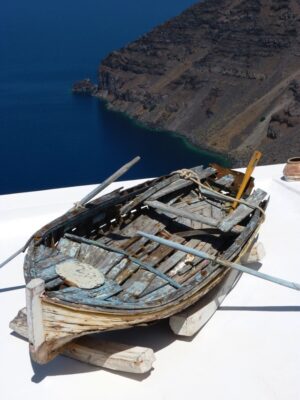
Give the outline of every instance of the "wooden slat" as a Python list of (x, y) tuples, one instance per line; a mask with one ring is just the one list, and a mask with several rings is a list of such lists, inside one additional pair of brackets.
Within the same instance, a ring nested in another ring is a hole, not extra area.
[[(253, 208), (248, 207), (243, 204), (241, 204), (219, 224), (219, 229), (223, 231), (223, 232), (227, 232), (240, 222), (252, 212), (253, 212)], [(260, 189), (258, 189), (245, 200), (249, 203), (249, 204), (254, 206), (259, 205), (262, 200), (267, 196), (266, 192)]]
[(209, 226), (217, 227), (219, 223), (219, 221), (217, 221), (210, 217), (206, 217), (200, 214), (190, 213), (192, 212), (187, 211), (184, 209), (179, 209), (175, 207), (166, 205), (158, 201), (146, 201), (145, 203), (151, 207), (155, 209), (161, 210), (179, 217), (187, 218), (187, 219), (199, 222), (205, 224)]
[[(123, 286), (123, 293), (118, 297), (123, 299), (124, 301), (128, 300), (132, 297), (136, 297), (140, 295), (154, 278), (156, 275), (151, 272), (143, 270), (138, 270)], [(158, 248), (146, 257), (142, 258), (142, 261), (155, 267), (162, 260), (168, 256), (172, 253), (171, 249), (164, 246), (159, 246)], [(173, 235), (171, 240), (181, 243), (184, 241), (182, 238)], [(156, 269), (162, 272), (159, 268)]]
[[(168, 194), (187, 187), (194, 184), (191, 180), (181, 179), (180, 179), (175, 182), (169, 185), (167, 188), (163, 189), (151, 196), (151, 200), (155, 200)], [(191, 170), (192, 170), (198, 174), (200, 180), (205, 179), (214, 174), (216, 170), (214, 168), (210, 168), (210, 167), (203, 170), (203, 169), (202, 165), (201, 167), (192, 168)]]
[(216, 184), (223, 186), (226, 188), (229, 188), (232, 184), (233, 183), (235, 178), (234, 177), (232, 174), (227, 174), (229, 175), (224, 175), (224, 176), (216, 180), (215, 181)]
[(57, 249), (62, 253), (70, 257), (76, 257), (79, 252), (80, 246), (80, 244), (63, 237), (63, 238), (60, 239), (57, 245)]
[(32, 279), (26, 286), (26, 306), (28, 314), (27, 313), (28, 333), (28, 337), (30, 345), (30, 351), (33, 355), (38, 352), (39, 348), (45, 340), (45, 334), (43, 320), (43, 314), (41, 296), (45, 289), (45, 282), (41, 279)]
[[(164, 273), (168, 273), (169, 275), (169, 271), (176, 267), (186, 255), (184, 252), (180, 251), (176, 251), (169, 257), (161, 263), (158, 267), (158, 269)], [(162, 279), (158, 277), (154, 277), (154, 278), (146, 288), (142, 294), (143, 296), (148, 294), (152, 292), (165, 285), (167, 283), (162, 280)], [(196, 247), (198, 245), (199, 241), (198, 239), (192, 239), (186, 243), (186, 245), (192, 248)]]
[(170, 184), (178, 180), (179, 178), (178, 174), (174, 174), (167, 178), (166, 178), (159, 182), (155, 184), (143, 193), (139, 195), (131, 202), (130, 203), (123, 206), (120, 211), (121, 214), (125, 214), (127, 213), (136, 207), (145, 200), (149, 198), (150, 196), (164, 188), (170, 186)]
[(35, 269), (35, 277), (41, 279), (46, 282), (50, 281), (54, 279), (58, 278), (58, 276), (56, 272), (56, 265), (65, 260), (69, 259), (71, 258), (63, 254), (59, 254), (53, 257), (50, 257), (36, 264)]
[[(101, 266), (103, 262), (109, 254), (109, 252), (101, 248), (83, 243), (82, 244), (81, 242), (79, 251), (77, 255), (78, 260), (85, 263), (90, 264), (95, 267), (101, 269)], [(77, 243), (74, 240), (73, 243)]]
[(83, 304), (93, 306), (97, 306), (101, 302), (114, 295), (122, 291), (122, 287), (112, 280), (106, 279), (103, 285), (97, 288), (93, 289), (84, 289), (76, 287), (70, 287), (62, 289), (63, 290), (49, 292), (48, 295), (51, 298), (56, 298), (68, 302), (79, 304)]
[[(115, 278), (117, 283), (121, 284), (127, 280), (133, 273), (139, 269), (139, 266), (134, 263), (130, 262), (126, 264), (124, 264), (121, 269), (118, 265), (116, 267), (117, 271), (112, 270), (111, 272)], [(139, 252), (143, 249), (148, 241), (143, 238), (140, 238), (125, 250), (130, 254), (134, 256), (138, 254), (140, 256)], [(148, 219), (146, 222), (146, 228), (147, 232), (151, 231), (157, 233), (164, 229), (165, 225), (155, 220), (153, 220), (147, 217)]]

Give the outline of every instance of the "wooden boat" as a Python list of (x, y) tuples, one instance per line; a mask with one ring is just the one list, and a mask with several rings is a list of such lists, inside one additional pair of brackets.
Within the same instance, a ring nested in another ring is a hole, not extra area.
[[(197, 167), (187, 170), (177, 171), (165, 176), (139, 184), (129, 189), (120, 189), (74, 208), (42, 228), (30, 239), (24, 265), (25, 278), (27, 285), (27, 314), (32, 357), (39, 363), (47, 362), (60, 352), (65, 344), (78, 337), (95, 332), (121, 329), (150, 323), (173, 315), (185, 309), (203, 297), (227, 277), (230, 269), (218, 260), (237, 262), (253, 243), (263, 220), (267, 193), (259, 189), (254, 190), (253, 177), (249, 180), (238, 206), (233, 210), (231, 206), (244, 179), (244, 174), (214, 165), (207, 168)], [(139, 230), (160, 240), (164, 240), (202, 252), (208, 256), (200, 257), (185, 252), (140, 235)]]

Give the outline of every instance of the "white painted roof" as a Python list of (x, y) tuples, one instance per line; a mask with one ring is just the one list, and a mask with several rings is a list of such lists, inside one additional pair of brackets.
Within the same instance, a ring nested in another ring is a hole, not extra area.
[[(12, 335), (8, 323), (25, 304), (24, 289), (6, 290), (24, 284), (22, 270), (23, 254), (0, 270), (0, 342), (1, 400), (26, 398), (35, 399), (121, 399), (194, 399), (293, 400), (300, 399), (300, 293), (260, 280), (248, 275), (244, 275), (213, 317), (201, 331), (191, 341), (179, 340), (174, 337), (166, 324), (119, 333), (120, 341), (126, 340), (154, 348), (157, 353), (153, 371), (146, 377), (132, 377), (95, 368), (61, 356), (45, 366), (30, 363), (27, 343)], [(264, 245), (267, 253), (260, 271), (300, 283), (300, 183), (287, 183), (281, 179), (283, 165), (264, 166), (255, 169), (256, 186), (266, 190), (271, 196), (266, 221), (261, 229), (260, 240)], [(0, 196), (0, 262), (19, 248), (35, 230), (64, 212), (95, 186), (87, 186)], [(122, 182), (123, 186), (133, 185), (138, 181)], [(109, 190), (119, 185), (115, 183)]]

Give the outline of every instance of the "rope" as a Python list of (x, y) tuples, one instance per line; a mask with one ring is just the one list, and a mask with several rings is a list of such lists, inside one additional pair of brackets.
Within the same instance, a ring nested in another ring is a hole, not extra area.
[(219, 192), (201, 183), (200, 178), (197, 173), (189, 169), (183, 169), (175, 171), (173, 173), (179, 174), (180, 177), (184, 179), (190, 180), (198, 186), (199, 191), (200, 199), (204, 198), (203, 193), (201, 193), (201, 188), (205, 188), (204, 189), (212, 192), (217, 194), (220, 197), (231, 202), (237, 202), (241, 204), (243, 204), (250, 208), (254, 209), (258, 209), (261, 212), (263, 220), (262, 222), (265, 220), (266, 216), (265, 212), (261, 207), (257, 205), (253, 205), (242, 199), (237, 199)]
[(81, 209), (83, 210), (86, 209), (84, 205), (79, 202), (75, 202), (73, 208), (70, 210), (68, 211)]

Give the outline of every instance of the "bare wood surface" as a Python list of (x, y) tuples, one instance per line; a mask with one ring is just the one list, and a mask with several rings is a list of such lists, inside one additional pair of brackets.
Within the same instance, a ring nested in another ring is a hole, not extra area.
[(195, 214), (190, 212), (183, 209), (179, 209), (173, 206), (169, 206), (161, 202), (157, 201), (147, 201), (144, 203), (155, 209), (169, 213), (179, 217), (181, 217), (196, 221), (213, 227), (217, 227), (219, 222), (210, 217), (206, 217), (200, 214)]
[[(155, 357), (154, 353), (152, 349), (138, 346), (131, 346), (115, 342), (105, 341), (95, 336), (92, 337), (89, 336), (77, 339), (67, 344), (63, 350), (62, 355), (63, 355), (88, 364), (122, 372), (137, 373), (145, 373), (151, 370)], [(22, 308), (17, 315), (10, 323), (10, 328), (24, 338), (28, 338), (28, 334), (26, 308)]]
[[(235, 210), (226, 217), (223, 220), (219, 225), (219, 229), (223, 231), (223, 232), (227, 232), (249, 215), (254, 209), (242, 204), (240, 204)], [(267, 196), (266, 192), (260, 189), (256, 189), (246, 200), (250, 205), (255, 206), (259, 205), (263, 199)]]
[[(184, 188), (194, 184), (191, 180), (185, 179), (178, 179), (178, 180), (174, 182), (164, 189), (163, 189), (151, 196), (151, 200), (155, 200), (168, 194)], [(191, 170), (197, 173), (199, 177), (200, 180), (205, 179), (214, 174), (216, 171), (214, 168), (210, 168), (210, 167), (203, 170), (202, 166), (199, 167), (191, 168)]]
[(36, 352), (45, 340), (45, 335), (43, 323), (42, 305), (40, 296), (44, 292), (45, 288), (45, 282), (41, 279), (37, 278), (32, 280), (27, 284), (26, 289), (26, 301), (27, 313), (28, 335), (31, 352)]

